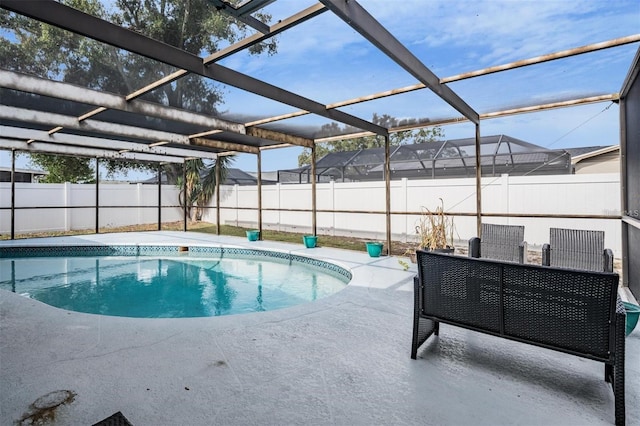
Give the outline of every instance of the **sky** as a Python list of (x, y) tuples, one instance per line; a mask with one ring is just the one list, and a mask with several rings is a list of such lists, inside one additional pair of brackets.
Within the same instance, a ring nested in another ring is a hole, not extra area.
[[(576, 47), (640, 33), (640, 1), (636, 0), (535, 0), (482, 0), (474, 1), (406, 0), (402, 1), (360, 0), (360, 4), (380, 22), (438, 77), (442, 78)], [(329, 11), (278, 36), (278, 53), (270, 57), (241, 52), (222, 60), (220, 64), (324, 104), (332, 103), (416, 84), (417, 80), (380, 52), (359, 34)], [(520, 105), (615, 93), (619, 91), (640, 43), (636, 42), (625, 46), (481, 77), (449, 83), (449, 87), (479, 113), (503, 110)], [(505, 134), (549, 149), (619, 144), (619, 111), (617, 105), (609, 102), (481, 121), (481, 135)], [(369, 121), (373, 114), (388, 114), (399, 119), (422, 118), (436, 119), (458, 117), (459, 113), (427, 89), (342, 108), (345, 112)], [(296, 108), (270, 101), (228, 86), (220, 85), (225, 101), (219, 110), (249, 117), (267, 117), (295, 111)], [(296, 168), (301, 148), (295, 147), (262, 151), (262, 171)], [(276, 22), (316, 3), (312, 0), (277, 0), (264, 9)], [(471, 124), (443, 125), (446, 139), (473, 137), (476, 132)], [(304, 116), (281, 123), (304, 131), (330, 122), (323, 118)], [(257, 164), (254, 154), (237, 155), (233, 167), (255, 172)], [(9, 154), (2, 152), (0, 158), (2, 166), (10, 166)], [(18, 168), (27, 166), (25, 159), (19, 159)]]

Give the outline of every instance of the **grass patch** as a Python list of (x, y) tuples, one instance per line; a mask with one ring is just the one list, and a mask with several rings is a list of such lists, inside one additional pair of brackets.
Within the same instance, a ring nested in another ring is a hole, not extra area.
[[(366, 251), (365, 243), (366, 239), (361, 238), (325, 235), (318, 235), (318, 247), (328, 247), (360, 251)], [(268, 241), (275, 241), (299, 244), (303, 244), (302, 237), (307, 234), (271, 230), (263, 229), (262, 235), (262, 239)], [(246, 231), (256, 228), (245, 228), (226, 225), (221, 225), (220, 230), (220, 234), (230, 236), (246, 237)], [(203, 226), (193, 227), (189, 226), (189, 231), (216, 234), (216, 225), (206, 224)]]
[[(367, 239), (354, 237), (318, 235), (318, 247), (329, 247), (366, 252), (365, 242)], [(264, 229), (262, 240), (292, 243), (303, 245), (302, 237), (307, 234), (268, 230)], [(25, 233), (16, 235), (16, 239), (82, 235), (87, 235), (93, 233), (92, 229), (82, 230), (51, 232)], [(149, 224), (145, 225), (135, 225), (119, 227), (100, 228), (100, 233), (137, 232), (158, 230), (157, 224)], [(196, 232), (216, 234), (216, 226), (206, 222), (189, 222), (187, 228), (188, 232)], [(254, 228), (245, 228), (226, 225), (220, 225), (220, 235), (246, 237), (246, 231)], [(403, 255), (410, 244), (398, 242), (392, 242), (392, 255)], [(162, 231), (183, 231), (183, 222), (179, 222), (162, 223)], [(10, 234), (0, 234), (0, 240), (10, 240)]]

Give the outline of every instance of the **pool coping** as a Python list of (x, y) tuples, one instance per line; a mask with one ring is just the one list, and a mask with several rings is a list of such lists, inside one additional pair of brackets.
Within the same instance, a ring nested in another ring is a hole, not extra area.
[(218, 244), (214, 245), (198, 244), (178, 245), (138, 244), (125, 244), (87, 245), (72, 245), (58, 246), (44, 245), (0, 246), (0, 259), (20, 259), (36, 257), (89, 257), (112, 256), (175, 256), (196, 254), (224, 256), (229, 254), (230, 258), (242, 259), (264, 258), (272, 260), (298, 263), (310, 265), (324, 270), (333, 275), (338, 275), (348, 283), (353, 277), (350, 269), (336, 263), (284, 250), (274, 250), (266, 248), (250, 248)]

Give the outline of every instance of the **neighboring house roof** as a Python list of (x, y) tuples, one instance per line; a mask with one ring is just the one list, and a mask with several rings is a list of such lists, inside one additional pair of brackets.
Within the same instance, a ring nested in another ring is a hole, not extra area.
[[(15, 172), (18, 173), (31, 174), (35, 176), (43, 176), (48, 174), (48, 172), (46, 171), (29, 169), (15, 168)], [(0, 167), (0, 171), (6, 171), (11, 172), (11, 168), (9, 167)]]
[[(279, 171), (262, 171), (261, 174), (261, 179), (263, 184), (273, 184), (278, 183), (278, 177)], [(257, 182), (257, 172), (245, 172), (248, 174), (253, 177), (256, 182)]]
[(595, 157), (601, 155), (614, 152), (619, 151), (620, 147), (619, 145), (613, 145), (611, 146), (599, 146), (580, 148), (566, 148), (565, 150), (569, 152), (571, 156), (571, 161), (573, 165), (583, 160)]
[[(462, 138), (393, 146), (390, 153), (390, 170), (392, 179), (408, 178), (413, 179), (452, 177), (475, 177), (475, 138)], [(562, 174), (571, 172), (570, 155), (563, 149), (549, 149), (503, 134), (480, 137), (480, 148), (482, 175), (494, 176), (506, 173), (511, 175), (536, 174)], [(316, 175), (322, 178), (347, 181), (378, 180), (383, 179), (385, 164), (385, 147), (378, 147), (349, 151), (334, 151), (328, 153), (316, 162)], [(300, 168), (280, 171), (281, 179), (286, 173), (290, 182), (302, 181), (309, 182), (301, 176), (308, 174), (309, 165)]]
[(256, 177), (252, 176), (252, 175), (241, 170), (236, 168), (228, 168), (228, 172), (226, 178), (223, 183), (229, 185), (233, 184), (244, 185), (256, 185), (257, 181)]
[[(227, 185), (257, 185), (257, 180), (254, 176), (239, 169), (235, 168), (228, 168), (226, 178), (223, 183)], [(139, 183), (148, 184), (157, 184), (157, 175), (155, 175), (148, 179), (142, 181)], [(163, 184), (168, 184), (167, 179), (166, 173), (162, 173), (161, 178)]]
[[(33, 182), (38, 181), (41, 177), (46, 176), (48, 172), (39, 170), (25, 169), (21, 169), (17, 168), (13, 171), (15, 171), (14, 180), (17, 182)], [(11, 167), (0, 167), (0, 182), (11, 182)]]

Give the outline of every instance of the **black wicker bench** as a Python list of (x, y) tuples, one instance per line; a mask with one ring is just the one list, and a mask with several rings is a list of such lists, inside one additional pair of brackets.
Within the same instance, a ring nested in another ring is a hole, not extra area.
[(571, 354), (605, 363), (605, 380), (612, 385), (615, 401), (615, 418), (617, 426), (625, 423), (624, 367), (625, 345), (625, 311), (617, 292), (619, 276), (614, 273), (592, 272), (457, 256), (418, 250), (417, 254), (418, 274), (414, 280), (414, 319), (411, 358), (416, 359), (418, 348), (433, 334), (439, 335), (439, 323), (445, 323)]

